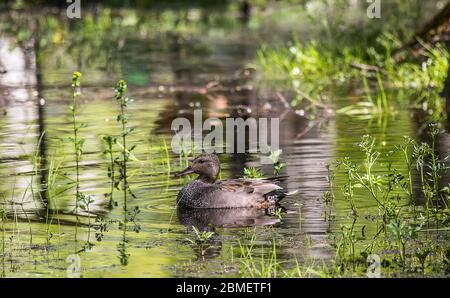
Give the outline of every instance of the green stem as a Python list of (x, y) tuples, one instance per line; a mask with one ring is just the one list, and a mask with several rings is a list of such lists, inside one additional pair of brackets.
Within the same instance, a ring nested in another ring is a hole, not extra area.
[(124, 110), (124, 106), (125, 105), (121, 104), (121, 111), (122, 119), (121, 117), (122, 128), (122, 132), (123, 152), (122, 150), (123, 156), (123, 182), (124, 188), (123, 186), (124, 194), (124, 211), (127, 212), (127, 193), (128, 189), (127, 178), (127, 165), (126, 138), (126, 122)]
[(112, 144), (109, 144), (110, 157), (111, 171), (111, 186), (110, 197), (110, 201), (109, 203), (110, 207), (113, 207), (114, 202), (113, 197), (114, 187), (115, 173), (114, 164), (114, 160), (112, 150)]

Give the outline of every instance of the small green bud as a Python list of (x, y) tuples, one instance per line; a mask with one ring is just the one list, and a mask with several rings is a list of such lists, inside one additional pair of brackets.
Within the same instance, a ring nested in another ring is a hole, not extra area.
[(79, 72), (77, 71), (73, 73), (72, 80), (72, 87), (79, 87), (80, 85), (80, 78), (82, 74)]
[(118, 93), (122, 93), (122, 94), (126, 92), (127, 90), (127, 85), (125, 81), (123, 80), (119, 80), (116, 86), (116, 92)]

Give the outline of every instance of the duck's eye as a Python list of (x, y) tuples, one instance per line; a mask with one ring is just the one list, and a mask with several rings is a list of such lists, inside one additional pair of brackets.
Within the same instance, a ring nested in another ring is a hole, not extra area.
[(204, 161), (206, 160), (200, 160), (197, 162), (202, 163), (206, 162)]

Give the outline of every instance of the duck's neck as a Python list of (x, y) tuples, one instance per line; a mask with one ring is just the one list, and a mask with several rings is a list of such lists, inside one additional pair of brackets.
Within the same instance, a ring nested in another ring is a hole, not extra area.
[(208, 175), (201, 175), (196, 179), (199, 180), (205, 183), (212, 184), (218, 179), (216, 177), (212, 177)]

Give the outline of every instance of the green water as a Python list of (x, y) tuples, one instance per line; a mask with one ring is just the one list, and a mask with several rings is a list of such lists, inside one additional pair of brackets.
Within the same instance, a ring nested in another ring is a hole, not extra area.
[[(282, 117), (280, 138), (285, 166), (280, 174), (288, 176), (280, 185), (299, 192), (281, 202), (286, 211), (281, 219), (260, 211), (226, 210), (209, 214), (210, 223), (217, 224), (211, 247), (203, 257), (186, 238), (192, 237), (189, 225), (201, 226), (202, 215), (184, 213), (176, 209), (175, 199), (180, 188), (190, 180), (174, 179), (171, 174), (185, 166), (182, 159), (169, 151), (170, 172), (168, 168), (164, 144), (170, 145), (173, 134), (170, 127), (172, 120), (180, 116), (192, 119), (194, 107), (202, 109), (204, 117), (239, 117), (239, 110), (235, 106), (244, 104), (250, 107), (255, 118), (270, 96), (258, 92), (258, 82), (242, 71), (254, 62), (259, 43), (266, 35), (261, 20), (245, 25), (233, 15), (227, 16), (213, 11), (205, 22), (201, 10), (191, 10), (191, 18), (169, 11), (158, 17), (156, 13), (129, 11), (125, 18), (113, 17), (114, 13), (86, 14), (82, 24), (64, 22), (64, 16), (49, 17), (40, 23), (41, 45), (24, 43), (33, 31), (23, 24), (37, 20), (36, 16), (3, 13), (1, 17), (3, 25), (0, 43), (1, 61), (7, 72), (0, 77), (0, 206), (8, 215), (1, 227), (3, 244), (0, 271), (6, 277), (66, 277), (71, 266), (68, 256), (78, 255), (80, 259), (80, 275), (84, 277), (239, 276), (238, 244), (255, 232), (258, 246), (270, 250), (274, 238), (279, 242), (278, 258), (290, 265), (312, 259), (319, 261), (335, 258), (329, 235), (343, 224), (349, 222), (347, 202), (337, 199), (333, 211), (335, 221), (326, 221), (322, 194), (328, 189), (326, 164), (346, 155), (359, 160), (363, 157), (356, 144), (364, 134), (371, 134), (380, 142), (378, 149), (385, 153), (401, 142), (404, 135), (426, 141), (412, 110), (403, 108), (382, 117), (353, 117), (337, 114), (322, 119), (310, 121), (292, 112)], [(111, 209), (107, 208), (110, 182), (107, 176), (108, 160), (102, 138), (105, 134), (120, 135), (116, 119), (118, 111), (113, 88), (119, 78), (127, 79), (129, 95), (135, 101), (128, 107), (129, 125), (135, 129), (126, 142), (137, 145), (129, 169), (129, 183), (136, 198), (129, 198), (129, 211), (138, 206), (140, 211), (134, 223), (129, 223), (125, 232), (118, 225), (124, 218), (120, 191), (114, 191), (113, 198), (119, 205)], [(70, 86), (71, 73), (77, 69), (83, 73), (79, 112), (79, 121), (88, 125), (78, 133), (86, 140), (80, 168), (81, 192), (92, 195), (94, 200), (89, 213), (81, 212), (79, 225), (74, 214), (74, 174), (73, 147), (68, 140), (72, 133), (69, 107), (71, 99)], [(222, 178), (242, 176), (244, 167), (258, 166), (258, 156), (250, 154), (221, 154)], [(376, 213), (376, 203), (369, 196), (359, 195), (357, 201), (363, 216)], [(38, 193), (52, 168), (56, 170), (52, 190), (43, 197)], [(336, 92), (335, 105), (341, 107), (356, 99), (341, 90)], [(441, 154), (448, 152), (449, 137), (446, 132), (438, 138)], [(204, 86), (217, 79), (223, 88), (208, 91)], [(369, 232), (377, 229), (371, 220), (361, 220)], [(36, 176), (38, 162), (43, 162), (48, 170)], [(406, 172), (399, 155), (393, 161), (398, 169)], [(336, 184), (345, 184), (345, 175), (337, 175)], [(97, 229), (102, 223), (107, 227), (102, 236)], [(263, 171), (270, 176), (273, 170), (264, 166)]]

